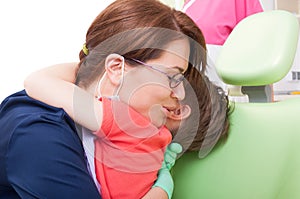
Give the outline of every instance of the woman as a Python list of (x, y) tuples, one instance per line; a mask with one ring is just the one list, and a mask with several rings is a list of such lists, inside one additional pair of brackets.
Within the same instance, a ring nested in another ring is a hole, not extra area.
[[(96, 132), (103, 122), (102, 103), (98, 101), (98, 96), (109, 98), (115, 102), (125, 102), (150, 121), (156, 129), (163, 127), (165, 123), (170, 130), (178, 128), (178, 123), (189, 115), (189, 109), (185, 106), (180, 106), (179, 100), (183, 99), (185, 95), (182, 83), (182, 72), (189, 74), (193, 64), (199, 66), (206, 59), (205, 52), (201, 47), (205, 45), (200, 31), (187, 16), (177, 11), (173, 11), (155, 1), (139, 1), (116, 1), (97, 17), (87, 33), (86, 46), (81, 52), (79, 68), (73, 68), (73, 73), (65, 73), (61, 78), (70, 82), (74, 82), (74, 75), (67, 75), (77, 72), (76, 83), (80, 88), (71, 84), (62, 84), (53, 82), (51, 86), (42, 84), (46, 77), (42, 78), (41, 85), (42, 101), (52, 100), (53, 105), (64, 108), (75, 121)], [(0, 168), (8, 179), (2, 177), (0, 182), (9, 188), (3, 193), (7, 195), (17, 193), (23, 197), (56, 197), (60, 194), (65, 193), (69, 196), (98, 198), (95, 188), (87, 176), (88, 172), (84, 165), (84, 153), (77, 138), (74, 134), (75, 129), (69, 117), (61, 110), (30, 99), (23, 91), (6, 99), (1, 108), (0, 121), (8, 135), (1, 145), (3, 162)], [(156, 194), (155, 198), (166, 197), (165, 193), (158, 188), (152, 188), (145, 197)], [(47, 151), (48, 157), (37, 152), (35, 161), (28, 161), (28, 151)], [(20, 169), (15, 163), (20, 159), (20, 150), (22, 154), (21, 163), (27, 170)], [(157, 184), (171, 195), (166, 186), (169, 182), (164, 184)], [(41, 169), (41, 165), (52, 166), (46, 170)], [(79, 182), (74, 184), (72, 176), (76, 176)], [(45, 129), (46, 133), (41, 138), (41, 129)], [(20, 180), (18, 176), (24, 176), (26, 180)], [(49, 178), (55, 183), (49, 186)], [(6, 165), (14, 165), (7, 170)], [(36, 173), (27, 172), (29, 168)], [(46, 87), (51, 90), (49, 95)], [(161, 182), (159, 176), (156, 182)], [(61, 93), (60, 89), (68, 92)], [(107, 185), (100, 184), (101, 188)], [(70, 160), (75, 154), (76, 158)], [(62, 190), (59, 194), (56, 190)], [(75, 140), (76, 144), (70, 142)], [(81, 187), (82, 182), (86, 183)], [(113, 183), (119, 179), (114, 179)], [(92, 112), (88, 111), (89, 107)], [(132, 188), (131, 192), (135, 193)]]
[[(81, 90), (73, 85), (65, 84), (58, 84), (58, 81), (53, 82), (58, 91), (63, 93), (42, 92), (44, 90), (37, 89), (48, 104), (64, 108), (69, 115), (77, 122), (97, 134), (98, 143), (95, 140), (95, 160), (90, 162), (95, 164), (97, 181), (101, 184), (101, 194), (103, 198), (140, 198), (149, 190), (156, 179), (157, 172), (161, 165), (164, 148), (171, 140), (171, 135), (164, 126), (166, 118), (179, 121), (187, 117), (190, 111), (188, 107), (180, 107), (179, 101), (185, 98), (185, 93), (182, 82), (184, 77), (183, 73), (188, 70), (190, 56), (193, 62), (197, 61), (195, 54), (199, 56), (201, 52), (197, 52), (197, 43), (182, 33), (180, 24), (176, 22), (176, 16), (191, 23), (190, 19), (181, 13), (174, 11), (158, 2), (154, 1), (143, 2), (139, 1), (116, 1), (101, 13), (92, 24), (87, 33), (86, 42), (83, 48), (75, 82), (80, 87), (89, 92), (92, 96), (81, 95)], [(75, 104), (94, 104), (95, 108), (91, 107), (90, 113), (86, 107)], [(203, 39), (200, 31), (198, 29), (198, 36), (197, 40)], [(35, 96), (31, 89), (27, 89), (29, 95)], [(83, 96), (92, 102), (86, 101), (79, 101)], [(127, 189), (130, 183), (134, 184), (132, 190)], [(37, 76), (45, 81), (45, 77), (39, 74)], [(50, 102), (55, 95), (55, 103)], [(139, 115), (143, 116), (147, 121), (142, 120)], [(70, 85), (69, 89), (62, 88)], [(123, 13), (130, 13), (128, 17)], [(142, 21), (145, 15), (147, 20)], [(170, 22), (171, 16), (174, 22)], [(44, 84), (32, 84), (41, 86)], [(102, 96), (100, 102), (98, 96)], [(190, 55), (192, 49), (194, 54)], [(127, 117), (126, 112), (130, 112)], [(145, 157), (145, 153), (150, 154)], [(124, 136), (129, 134), (133, 136)], [(143, 161), (139, 161), (142, 157)]]
[[(49, 103), (58, 107), (62, 104), (67, 105), (65, 111), (80, 124), (94, 131), (98, 130), (102, 122), (102, 103), (94, 96), (108, 97), (112, 99), (119, 98), (150, 121), (157, 129), (165, 125), (164, 120), (171, 120), (177, 122), (188, 115), (188, 108), (178, 112), (179, 102), (185, 95), (182, 83), (182, 72), (188, 73), (192, 65), (200, 66), (202, 60), (206, 59), (205, 50), (200, 47), (205, 45), (201, 32), (197, 27), (185, 14), (171, 9), (153, 0), (120, 0), (113, 3), (98, 16), (92, 24), (87, 33), (86, 46), (80, 53), (80, 63), (78, 64), (76, 80), (77, 87), (70, 83), (64, 85), (67, 91), (63, 93), (64, 97)], [(1, 105), (0, 122), (6, 135), (0, 135), (5, 139), (1, 139), (0, 170), (1, 194), (5, 197), (40, 198), (76, 197), (81, 198), (100, 198), (95, 185), (90, 178), (84, 159), (84, 152), (72, 121), (62, 110), (31, 99), (23, 92), (15, 94), (8, 98)], [(45, 100), (50, 99), (44, 86), (40, 86)], [(63, 94), (54, 89), (59, 88), (53, 82), (54, 94), (59, 97)], [(74, 81), (74, 75), (61, 77), (66, 80)], [(153, 67), (142, 67), (141, 62)], [(159, 190), (160, 197), (167, 197)], [(102, 78), (101, 86), (97, 86)], [(74, 176), (78, 181), (74, 182)]]

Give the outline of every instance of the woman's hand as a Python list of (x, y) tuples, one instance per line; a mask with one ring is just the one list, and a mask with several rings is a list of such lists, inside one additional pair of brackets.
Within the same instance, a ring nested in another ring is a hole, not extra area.
[(182, 147), (180, 144), (176, 143), (171, 143), (167, 148), (165, 152), (164, 159), (162, 166), (158, 173), (158, 177), (156, 181), (153, 186), (153, 189), (157, 187), (161, 188), (166, 193), (162, 194), (160, 189), (156, 191), (161, 194), (161, 198), (165, 197), (167, 193), (167, 195), (169, 199), (172, 197), (173, 190), (174, 188), (174, 184), (173, 179), (170, 173), (170, 169), (174, 166), (178, 154), (182, 152)]

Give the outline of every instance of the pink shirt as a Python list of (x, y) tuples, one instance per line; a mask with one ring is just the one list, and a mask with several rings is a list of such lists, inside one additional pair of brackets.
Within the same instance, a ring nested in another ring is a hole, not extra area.
[(190, 0), (190, 5), (188, 8), (189, 2), (186, 3), (184, 10), (186, 10), (186, 14), (190, 16), (199, 27), (203, 33), (207, 44), (222, 45), (225, 41), (235, 26), (244, 18), (250, 15), (255, 13), (262, 12), (263, 10), (259, 0), (194, 0), (196, 1)]

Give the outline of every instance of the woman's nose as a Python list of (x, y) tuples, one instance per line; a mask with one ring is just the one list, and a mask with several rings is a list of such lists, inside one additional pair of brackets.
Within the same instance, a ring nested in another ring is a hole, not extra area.
[(181, 82), (177, 87), (173, 88), (172, 87), (172, 91), (173, 91), (171, 95), (179, 100), (183, 100), (185, 97), (185, 90), (183, 84), (183, 82)]

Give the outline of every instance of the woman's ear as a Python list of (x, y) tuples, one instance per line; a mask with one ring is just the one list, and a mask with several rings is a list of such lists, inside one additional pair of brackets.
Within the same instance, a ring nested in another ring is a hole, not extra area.
[(107, 56), (105, 62), (105, 67), (107, 76), (113, 85), (117, 86), (118, 85), (119, 85), (123, 77), (125, 68), (125, 62), (124, 57), (118, 54), (111, 54)]
[(171, 114), (167, 116), (170, 118), (170, 119), (179, 121), (183, 120), (187, 118), (191, 115), (191, 109), (189, 105), (183, 105), (181, 106), (175, 111)]

